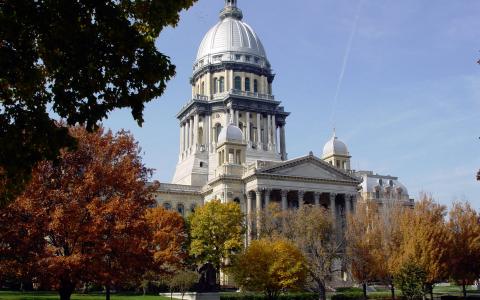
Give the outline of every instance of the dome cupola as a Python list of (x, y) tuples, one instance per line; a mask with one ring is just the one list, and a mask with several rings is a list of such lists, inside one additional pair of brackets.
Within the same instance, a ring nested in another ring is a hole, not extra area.
[(332, 137), (325, 145), (323, 149), (323, 156), (324, 158), (328, 157), (332, 155), (336, 155), (349, 156), (348, 148), (344, 142), (340, 141), (336, 135), (335, 130), (334, 133)]
[(338, 139), (334, 130), (333, 136), (325, 145), (323, 149), (323, 153), (322, 158), (324, 161), (328, 162), (334, 166), (346, 170), (350, 170), (350, 159), (351, 157), (348, 150), (346, 144)]
[(243, 143), (243, 133), (241, 129), (233, 124), (234, 123), (230, 123), (227, 127), (223, 128), (220, 133), (218, 139), (218, 144), (221, 144), (227, 142), (239, 143)]
[(243, 17), (243, 13), (237, 6), (237, 0), (225, 0), (225, 6), (220, 13), (220, 21), (206, 33), (199, 47), (194, 65), (194, 75), (209, 66), (225, 63), (239, 63), (253, 66), (270, 71), (270, 65), (264, 48), (262, 43), (257, 35), (249, 25), (242, 21)]

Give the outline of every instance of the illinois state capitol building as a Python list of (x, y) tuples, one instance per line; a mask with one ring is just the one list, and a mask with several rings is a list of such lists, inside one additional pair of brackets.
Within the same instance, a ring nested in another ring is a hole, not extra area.
[[(290, 114), (273, 95), (274, 74), (264, 48), (258, 36), (250, 26), (242, 21), (243, 15), (235, 0), (225, 0), (225, 7), (221, 10), (219, 22), (208, 31), (201, 42), (193, 68), (191, 81), (192, 99), (181, 108), (178, 114), (180, 140), (178, 161), (171, 185), (161, 183), (156, 196), (158, 203), (168, 209), (173, 209), (184, 215), (192, 211), (198, 206), (213, 199), (218, 199), (224, 202), (238, 202), (245, 214), (253, 214), (273, 202), (278, 203), (283, 210), (310, 205), (321, 205), (329, 209), (337, 220), (341, 220), (354, 209), (358, 197), (380, 201), (395, 200), (410, 203), (407, 189), (394, 177), (377, 175), (369, 171), (353, 172), (350, 166), (351, 157), (345, 144), (334, 135), (325, 145), (321, 159), (312, 154), (288, 160), (285, 129), (287, 119)], [(249, 218), (248, 232), (252, 238), (256, 231), (254, 218)]]

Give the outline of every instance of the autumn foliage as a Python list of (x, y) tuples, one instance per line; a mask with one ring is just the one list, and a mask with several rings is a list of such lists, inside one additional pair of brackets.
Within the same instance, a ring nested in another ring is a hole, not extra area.
[(448, 267), (451, 278), (455, 280), (458, 284), (462, 286), (464, 297), (466, 297), (466, 286), (474, 283), (480, 276), (480, 217), (476, 211), (467, 203), (455, 203), (449, 214), (449, 220), (447, 224), (449, 249), (448, 260)]
[(282, 290), (301, 288), (305, 282), (307, 274), (306, 263), (301, 251), (292, 243), (286, 240), (276, 240), (260, 239), (252, 242), (245, 252), (235, 257), (232, 265), (228, 270), (233, 276), (236, 283), (246, 290), (263, 292), (269, 299), (276, 299)]
[[(80, 128), (72, 128), (71, 133), (79, 142), (77, 150), (71, 152), (63, 151), (59, 163), (41, 162), (34, 170), (32, 180), (23, 195), (0, 212), (0, 269), (9, 271), (19, 279), (34, 278), (46, 287), (51, 286), (59, 290), (61, 299), (68, 299), (80, 282), (95, 282), (107, 287), (138, 280), (153, 260), (159, 265), (180, 260), (182, 255), (176, 243), (182, 241), (183, 223), (176, 217), (169, 214), (165, 217), (159, 211), (150, 211), (146, 218), (147, 208), (153, 204), (152, 189), (145, 184), (151, 173), (143, 164), (139, 155), (139, 147), (130, 134), (123, 132), (116, 134), (100, 131), (90, 134)], [(172, 244), (164, 244), (168, 235)], [(159, 247), (152, 247), (152, 237), (154, 244)]]
[(181, 268), (183, 263), (187, 257), (187, 235), (184, 218), (176, 212), (166, 210), (161, 207), (158, 207), (147, 210), (146, 219), (152, 233), (151, 248), (156, 272), (159, 273), (169, 272), (175, 269)]
[(190, 254), (194, 257), (198, 264), (211, 263), (218, 273), (224, 265), (226, 261), (243, 248), (244, 235), (245, 231), (244, 222), (244, 216), (238, 204), (233, 202), (229, 203), (222, 203), (218, 200), (214, 200), (207, 203), (203, 206), (197, 209), (190, 219), (190, 233), (191, 237)]

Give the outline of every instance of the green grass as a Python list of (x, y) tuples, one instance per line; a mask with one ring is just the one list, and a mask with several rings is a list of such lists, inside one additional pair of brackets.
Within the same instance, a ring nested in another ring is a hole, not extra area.
[[(60, 296), (56, 293), (40, 292), (33, 293), (33, 292), (24, 293), (16, 292), (4, 292), (0, 291), (0, 299), (3, 300), (58, 300)], [(170, 298), (163, 297), (159, 296), (153, 296), (149, 295), (145, 296), (139, 295), (120, 295), (112, 294), (111, 297), (112, 300), (169, 300)], [(71, 300), (104, 300), (106, 295), (100, 294), (91, 294), (87, 295), (73, 294)]]
[[(462, 288), (461, 286), (451, 285), (449, 286), (434, 286), (434, 293), (443, 293), (447, 294), (450, 293), (460, 293), (462, 292)], [(468, 286), (466, 287), (467, 291), (477, 291), (475, 286)]]

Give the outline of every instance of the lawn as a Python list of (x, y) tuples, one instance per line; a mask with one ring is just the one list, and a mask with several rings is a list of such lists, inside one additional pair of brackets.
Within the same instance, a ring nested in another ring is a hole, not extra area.
[[(0, 299), (3, 300), (58, 300), (59, 298), (58, 294), (54, 293), (50, 293), (42, 292), (35, 293), (29, 292), (30, 293), (10, 292), (4, 292), (0, 291)], [(171, 299), (159, 296), (125, 295), (118, 295), (112, 294), (111, 299), (114, 300), (167, 300)], [(104, 300), (106, 295), (100, 294), (91, 294), (87, 295), (73, 294), (71, 300)]]

